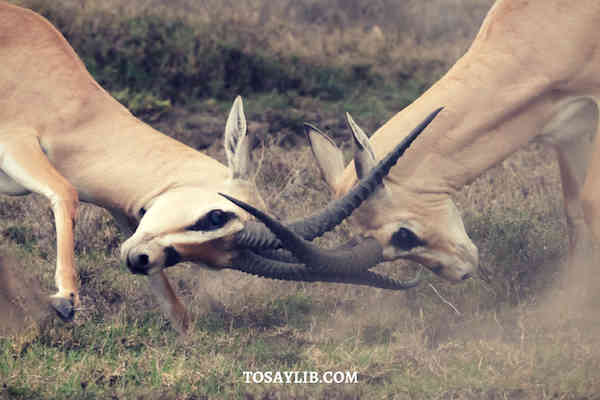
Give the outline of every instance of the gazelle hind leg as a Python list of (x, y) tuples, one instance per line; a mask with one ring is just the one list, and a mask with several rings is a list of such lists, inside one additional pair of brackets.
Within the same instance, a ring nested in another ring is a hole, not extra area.
[(55, 276), (55, 280), (58, 292), (51, 297), (51, 305), (62, 319), (69, 320), (73, 318), (75, 310), (80, 305), (74, 261), (74, 240), (73, 231), (78, 202), (78, 195), (74, 188), (53, 166), (47, 158), (40, 146), (35, 130), (27, 128), (18, 128), (4, 129), (0, 128), (0, 167), (5, 174), (29, 191), (41, 194), (50, 200), (55, 220), (57, 239), (57, 262)]
[(595, 104), (595, 118), (593, 128), (596, 133), (595, 141), (590, 146), (590, 155), (589, 164), (581, 193), (581, 199), (584, 217), (586, 224), (591, 231), (596, 242), (600, 241), (600, 138), (598, 134), (600, 131), (600, 122), (599, 118), (600, 98), (596, 98)]
[(584, 255), (590, 246), (588, 229), (586, 223), (582, 198), (582, 192), (592, 154), (592, 148), (598, 117), (598, 111), (595, 102), (589, 98), (575, 98), (558, 105), (556, 114), (543, 130), (542, 138), (554, 146), (557, 152), (559, 163), (569, 241), (569, 264), (573, 263), (577, 257)]
[(585, 221), (587, 225), (591, 230), (595, 240), (600, 242), (600, 141), (596, 141), (593, 147), (594, 151), (593, 155), (584, 184), (581, 196)]
[(569, 243), (569, 264), (573, 264), (577, 258), (583, 255), (590, 246), (588, 228), (585, 222), (583, 207), (581, 199), (581, 194), (585, 177), (587, 162), (589, 155), (590, 143), (585, 144), (580, 141), (576, 143), (563, 144), (556, 147), (559, 163), (562, 187), (563, 191), (566, 220)]

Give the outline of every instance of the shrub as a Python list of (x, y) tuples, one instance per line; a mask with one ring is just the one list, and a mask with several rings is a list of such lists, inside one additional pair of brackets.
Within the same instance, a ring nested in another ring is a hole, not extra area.
[(172, 104), (183, 104), (203, 98), (229, 99), (238, 94), (244, 95), (273, 92), (285, 93), (293, 91), (300, 95), (310, 96), (328, 100), (340, 100), (350, 91), (361, 85), (372, 86), (382, 82), (382, 78), (367, 65), (351, 65), (347, 67), (322, 66), (294, 55), (267, 54), (256, 49), (249, 52), (244, 49), (245, 44), (232, 35), (214, 33), (219, 30), (209, 23), (193, 26), (179, 18), (166, 18), (155, 15), (122, 16), (99, 11), (87, 14), (63, 8), (54, 7), (50, 4), (39, 3), (32, 7), (52, 22), (66, 37), (97, 81), (136, 113), (167, 108)]

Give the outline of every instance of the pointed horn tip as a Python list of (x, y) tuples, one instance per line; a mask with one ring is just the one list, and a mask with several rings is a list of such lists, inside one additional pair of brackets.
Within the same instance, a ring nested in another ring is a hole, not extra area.
[(230, 201), (250, 214), (256, 218), (269, 227), (272, 221), (276, 220), (270, 217), (265, 213), (249, 204), (223, 193), (218, 192), (218, 194)]
[(244, 210), (248, 211), (247, 206), (246, 204), (228, 195), (221, 192), (218, 192), (218, 196), (219, 195), (225, 198)]
[(429, 122), (426, 123), (428, 124), (435, 119), (440, 112), (446, 108), (443, 106), (436, 109), (428, 115), (428, 117), (424, 120)]
[(433, 120), (445, 107), (443, 106), (437, 108), (433, 111), (425, 118), (424, 122), (428, 120), (427, 124)]
[(408, 141), (409, 146), (429, 125), (445, 107), (439, 107), (429, 114), (421, 124), (416, 128), (404, 139)]

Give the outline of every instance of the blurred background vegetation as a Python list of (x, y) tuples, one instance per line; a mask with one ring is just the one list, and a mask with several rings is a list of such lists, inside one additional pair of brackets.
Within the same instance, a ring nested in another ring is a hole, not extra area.
[[(400, 110), (444, 72), (467, 47), (490, 4), (491, 0), (438, 0), (425, 2), (384, 0), (265, 1), (260, 0), (224, 1), (215, 0), (131, 1), (24, 0), (15, 2), (45, 15), (63, 33), (98, 81), (136, 114), (153, 118), (170, 107), (180, 107), (208, 99), (229, 101), (238, 94), (246, 96), (263, 94), (280, 107), (294, 106), (302, 97), (338, 103), (362, 96), (368, 98), (374, 92), (392, 97), (385, 107)], [(388, 115), (368, 115), (374, 119), (384, 119)]]
[[(33, 195), (23, 198), (0, 197), (0, 246), (9, 256), (0, 259), (0, 281), (14, 286), (15, 298), (0, 294), (0, 398), (37, 399), (53, 398), (170, 399), (371, 399), (595, 399), (600, 391), (600, 324), (597, 320), (597, 278), (589, 257), (563, 275), (567, 241), (559, 174), (553, 152), (534, 143), (524, 147), (455, 195), (468, 232), (480, 250), (482, 276), (454, 286), (427, 272), (424, 285), (402, 293), (345, 285), (273, 282), (229, 271), (209, 271), (182, 265), (167, 271), (191, 313), (194, 328), (188, 337), (178, 337), (160, 312), (143, 279), (132, 275), (119, 263), (119, 247), (124, 238), (106, 211), (82, 203), (76, 225), (76, 251), (83, 307), (71, 324), (63, 324), (48, 313), (43, 297), (52, 292), (56, 251), (52, 212), (46, 199)], [(301, 124), (309, 120), (329, 132), (349, 156), (351, 146), (342, 113), (348, 111), (370, 133), (427, 89), (465, 52), (490, 6), (491, 0), (106, 0), (10, 0), (43, 14), (61, 31), (100, 84), (138, 116), (163, 132), (224, 161), (222, 138), (226, 114), (235, 95), (243, 94), (250, 132), (257, 137), (254, 159), (262, 165), (255, 179), (271, 213), (285, 219), (307, 214), (330, 200), (302, 134)], [(241, 378), (244, 370), (357, 370), (360, 383), (351, 385), (247, 385)], [(398, 279), (413, 276), (416, 266), (400, 260), (377, 268)], [(352, 228), (346, 223), (320, 241), (329, 246), (348, 238)], [(21, 330), (23, 315), (36, 321), (35, 326)], [(6, 335), (7, 328), (19, 328), (17, 335)]]

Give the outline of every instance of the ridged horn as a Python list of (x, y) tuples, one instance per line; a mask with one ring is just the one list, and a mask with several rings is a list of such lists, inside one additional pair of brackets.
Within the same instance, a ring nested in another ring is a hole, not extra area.
[[(418, 136), (431, 122), (444, 107), (434, 111), (422, 122), (391, 152), (382, 160), (345, 196), (332, 202), (321, 211), (308, 217), (287, 224), (287, 228), (305, 240), (311, 241), (316, 238), (333, 229), (352, 213), (357, 207), (373, 193), (390, 170)], [(258, 249), (272, 249), (281, 247), (281, 241), (261, 224), (248, 222), (243, 230), (236, 234), (236, 243), (241, 246)]]
[(352, 213), (365, 200), (372, 194), (398, 160), (410, 146), (419, 135), (433, 120), (442, 109), (442, 107), (433, 112), (422, 122), (398, 145), (383, 159), (362, 179), (343, 197), (330, 203), (324, 210), (312, 216), (295, 222), (288, 226), (291, 230), (306, 240), (311, 240), (333, 229)]
[(355, 274), (367, 270), (383, 261), (382, 248), (378, 241), (373, 238), (366, 238), (354, 246), (348, 248), (328, 249), (322, 249), (301, 237), (275, 219), (252, 206), (227, 195), (220, 194), (261, 221), (280, 239), (285, 249), (289, 251), (300, 261), (306, 264), (307, 268), (314, 271), (326, 271), (333, 274)]
[(392, 290), (406, 290), (414, 287), (419, 284), (421, 277), (421, 269), (414, 279), (406, 281), (398, 280), (380, 275), (380, 274), (370, 271), (366, 271), (356, 274), (349, 275), (345, 274), (333, 274), (325, 272), (316, 272), (306, 269), (302, 264), (277, 261), (260, 256), (249, 250), (244, 250), (232, 262), (233, 266), (229, 266), (228, 268), (265, 278), (288, 281), (317, 282), (325, 282), (361, 285)]
[(321, 213), (286, 227), (278, 221), (250, 205), (224, 194), (220, 194), (253, 215), (268, 227), (280, 241), (282, 246), (288, 250), (311, 270), (318, 271), (325, 271), (338, 274), (342, 273), (354, 274), (366, 271), (376, 265), (383, 260), (381, 245), (373, 238), (367, 238), (352, 248), (329, 250), (319, 248), (305, 239), (318, 236), (333, 228), (346, 218), (371, 195), (400, 157), (417, 137), (441, 110), (441, 108), (434, 111), (373, 169), (344, 197), (331, 203)]

